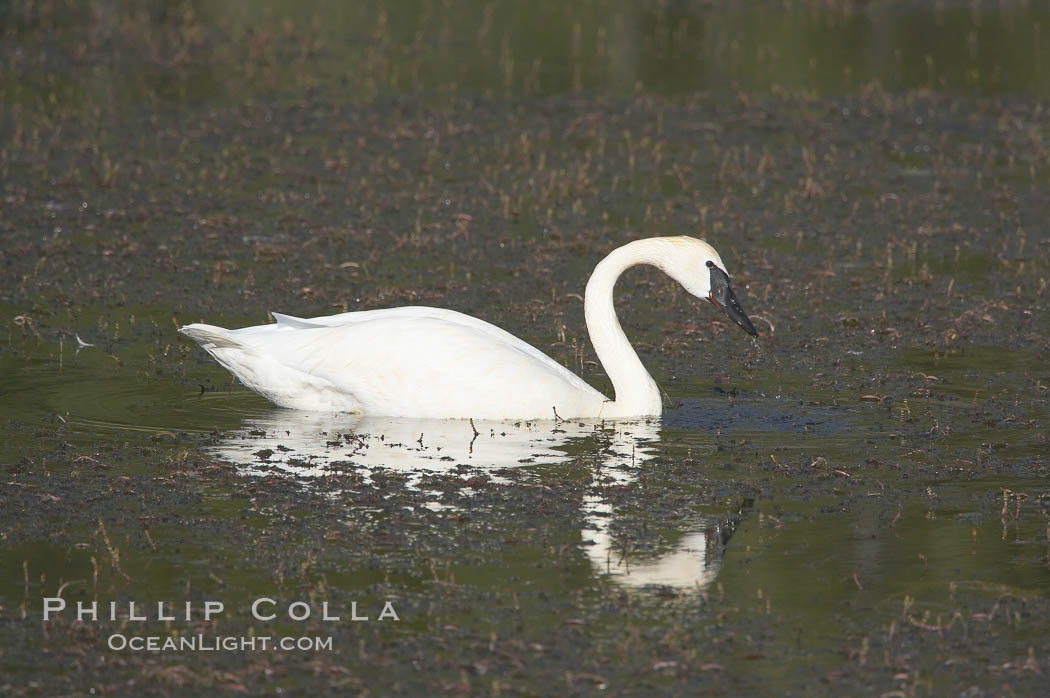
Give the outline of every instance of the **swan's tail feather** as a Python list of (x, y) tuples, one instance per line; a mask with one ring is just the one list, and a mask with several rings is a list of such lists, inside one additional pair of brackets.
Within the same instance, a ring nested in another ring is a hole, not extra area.
[(225, 328), (199, 323), (195, 323), (179, 328), (179, 332), (191, 338), (207, 350), (227, 348), (244, 349), (244, 345), (231, 336), (231, 332)]
[[(179, 328), (179, 332), (194, 340), (221, 365), (228, 370), (245, 386), (282, 407), (315, 411), (359, 412), (363, 410), (361, 403), (351, 393), (335, 387), (330, 380), (310, 373), (295, 366), (282, 363), (280, 351), (273, 353), (275, 337), (288, 337), (287, 333), (276, 329), (277, 325), (270, 325), (232, 330), (205, 324), (195, 323)], [(278, 351), (287, 342), (276, 342)]]
[(260, 388), (257, 367), (259, 357), (250, 348), (234, 337), (235, 332), (221, 327), (198, 323), (182, 326), (178, 331), (194, 340), (221, 365), (232, 373), (249, 388), (266, 395)]

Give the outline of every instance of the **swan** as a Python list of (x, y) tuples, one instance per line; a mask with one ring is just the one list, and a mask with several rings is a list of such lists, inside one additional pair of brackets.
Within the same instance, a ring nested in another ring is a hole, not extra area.
[(733, 292), (725, 266), (715, 249), (702, 240), (680, 236), (640, 239), (613, 250), (597, 265), (586, 286), (584, 307), (586, 324), (593, 347), (613, 386), (615, 399), (611, 400), (546, 354), (494, 325), (453, 310), (416, 306), (362, 311), (305, 319), (272, 312), (276, 323), (231, 330), (197, 322), (179, 328), (247, 386), (279, 406), (308, 411), (357, 413), (378, 416), (428, 418), (518, 419), (621, 418), (660, 415), (662, 406), (659, 389), (625, 336), (612, 305), (614, 284), (625, 270), (640, 263), (656, 266), (681, 284), (692, 295), (712, 302), (753, 337), (758, 333)]

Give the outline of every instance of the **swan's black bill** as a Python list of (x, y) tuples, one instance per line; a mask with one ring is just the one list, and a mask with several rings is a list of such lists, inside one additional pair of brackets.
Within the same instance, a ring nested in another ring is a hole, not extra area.
[(720, 308), (736, 323), (752, 336), (757, 336), (757, 331), (750, 319), (741, 307), (732, 289), (726, 272), (711, 262), (708, 262), (711, 278), (709, 298), (713, 304)]

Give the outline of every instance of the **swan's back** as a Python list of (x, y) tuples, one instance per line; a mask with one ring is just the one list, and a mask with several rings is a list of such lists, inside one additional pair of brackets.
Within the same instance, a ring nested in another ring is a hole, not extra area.
[(494, 325), (454, 311), (425, 307), (405, 307), (396, 309), (364, 311), (310, 319), (274, 314), (275, 324), (231, 330), (200, 324), (189, 325), (179, 330), (194, 339), (246, 385), (279, 405), (304, 410), (361, 412), (376, 415), (446, 418), (552, 418), (595, 415), (599, 415), (606, 398), (569, 370), (526, 343)]

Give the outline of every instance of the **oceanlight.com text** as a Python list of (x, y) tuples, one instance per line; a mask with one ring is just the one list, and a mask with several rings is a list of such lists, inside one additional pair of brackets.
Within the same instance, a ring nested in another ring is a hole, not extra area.
[(265, 636), (208, 636), (201, 634), (175, 637), (169, 636), (150, 636), (128, 635), (117, 633), (109, 636), (107, 643), (109, 649), (116, 651), (151, 652), (194, 651), (214, 652), (219, 651), (235, 652), (256, 651), (333, 651), (333, 638), (320, 636), (283, 636), (279, 637)]

